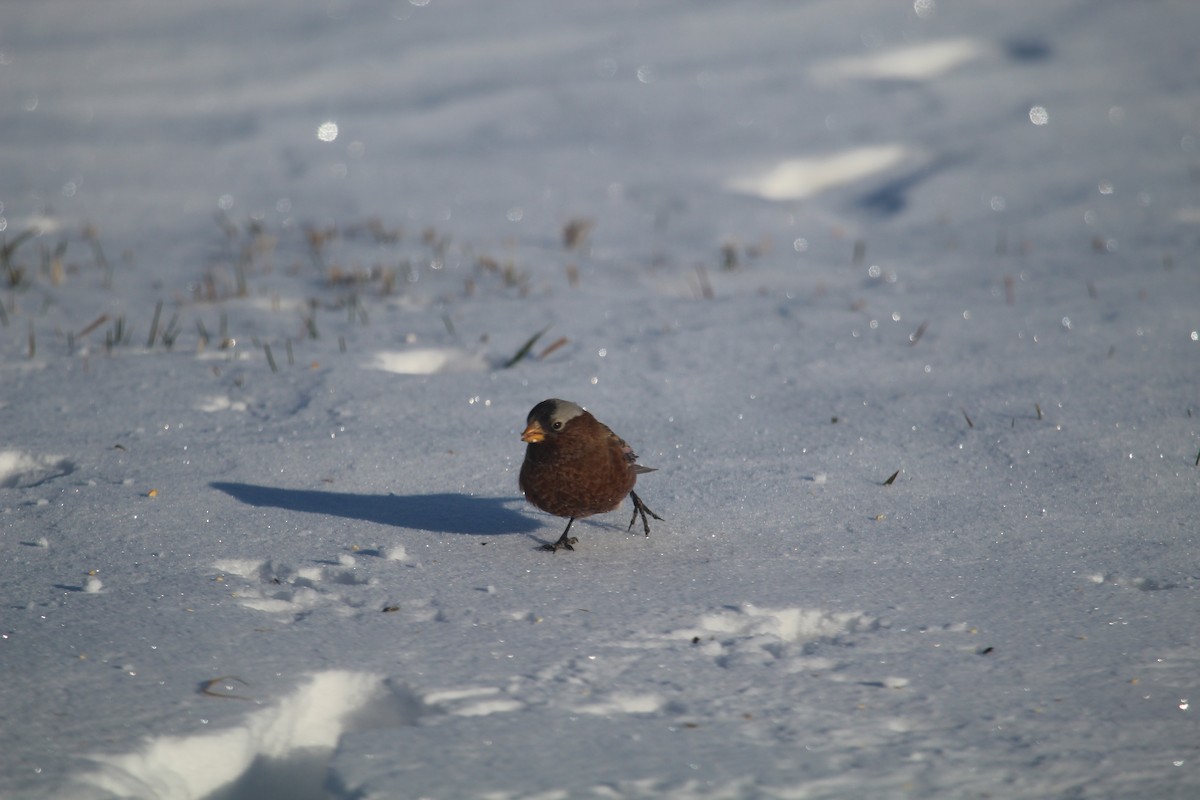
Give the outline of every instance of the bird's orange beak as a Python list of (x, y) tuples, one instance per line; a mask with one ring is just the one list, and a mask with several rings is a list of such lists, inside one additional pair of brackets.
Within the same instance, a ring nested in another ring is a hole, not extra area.
[(546, 437), (545, 432), (537, 420), (529, 423), (523, 432), (521, 437), (522, 441), (529, 443), (535, 443), (542, 442)]

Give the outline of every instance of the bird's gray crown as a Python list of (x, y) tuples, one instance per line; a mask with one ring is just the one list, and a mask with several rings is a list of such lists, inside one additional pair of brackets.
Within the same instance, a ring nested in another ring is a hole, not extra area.
[(583, 414), (585, 409), (573, 402), (555, 398), (551, 398), (544, 401), (533, 408), (529, 414), (528, 419), (531, 423), (535, 419), (548, 423), (545, 427), (552, 428), (556, 422), (565, 424), (572, 419)]

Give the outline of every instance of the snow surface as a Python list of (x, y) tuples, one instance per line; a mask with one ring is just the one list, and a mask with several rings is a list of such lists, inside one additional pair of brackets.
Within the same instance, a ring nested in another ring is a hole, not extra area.
[[(1200, 4), (1044, 0), (1033, 4), (866, 0), (556, 3), (42, 0), (8, 5), (0, 22), (0, 558), (0, 796), (16, 798), (592, 798), (1200, 797), (1200, 521), (1200, 263)], [(552, 395), (579, 401), (631, 442), (647, 465), (638, 493), (662, 517), (648, 538), (624, 530), (628, 509), (578, 523), (575, 553), (541, 553), (564, 523), (527, 507), (515, 487), (527, 410)]]

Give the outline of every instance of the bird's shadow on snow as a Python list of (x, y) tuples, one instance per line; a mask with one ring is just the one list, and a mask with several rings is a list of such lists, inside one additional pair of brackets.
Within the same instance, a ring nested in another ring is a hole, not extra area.
[(517, 498), (477, 497), (459, 493), (446, 493), (417, 495), (365, 494), (282, 488), (230, 482), (213, 482), (211, 486), (245, 504), (258, 507), (272, 507), (301, 512), (331, 515), (388, 525), (438, 532), (473, 535), (528, 534), (541, 527), (536, 521), (504, 505)]

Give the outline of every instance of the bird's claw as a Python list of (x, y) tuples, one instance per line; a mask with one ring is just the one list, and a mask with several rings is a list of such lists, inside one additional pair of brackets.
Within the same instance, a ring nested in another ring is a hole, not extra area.
[(660, 521), (664, 519), (648, 508), (636, 493), (631, 491), (630, 496), (634, 506), (634, 511), (629, 524), (627, 530), (631, 530), (639, 515), (641, 516), (645, 535), (647, 538), (650, 534), (650, 530), (646, 514)]
[(565, 535), (553, 544), (544, 544), (541, 549), (546, 551), (553, 552), (563, 549), (574, 551), (573, 544), (578, 542), (577, 537), (566, 537)]

